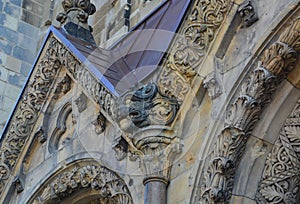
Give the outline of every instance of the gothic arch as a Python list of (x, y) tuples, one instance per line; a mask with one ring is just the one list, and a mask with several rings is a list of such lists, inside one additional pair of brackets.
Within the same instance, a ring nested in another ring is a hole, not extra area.
[(295, 204), (299, 201), (300, 197), (299, 191), (300, 187), (300, 121), (300, 101), (299, 99), (294, 109), (290, 115), (285, 121), (284, 125), (280, 129), (279, 135), (273, 147), (266, 160), (260, 183), (257, 190), (256, 199), (257, 203), (270, 203), (274, 204), (279, 203), (288, 203)]
[[(67, 127), (66, 123), (68, 118), (71, 117), (72, 110), (72, 106), (70, 102), (67, 102), (61, 109), (59, 114), (57, 118), (56, 126), (51, 135), (49, 143), (49, 152), (52, 153), (58, 149), (59, 149), (61, 140), (63, 139), (62, 137), (65, 132), (66, 132)], [(65, 139), (67, 139), (66, 137)]]
[(27, 203), (40, 204), (50, 204), (67, 202), (68, 199), (77, 197), (75, 204), (76, 203), (82, 203), (82, 201), (92, 203), (103, 203), (101, 202), (112, 204), (129, 204), (133, 203), (131, 195), (127, 186), (117, 173), (93, 161), (78, 161), (69, 165), (63, 169), (53, 174), (37, 191)]
[(258, 56), (259, 60), (258, 64), (254, 70), (251, 70), (243, 80), (228, 107), (225, 116), (225, 124), (216, 137), (216, 140), (207, 159), (205, 166), (200, 165), (199, 170), (199, 176), (196, 181), (194, 195), (192, 195), (192, 202), (200, 201), (200, 203), (226, 203), (230, 201), (236, 184), (236, 173), (242, 158), (245, 153), (245, 149), (247, 142), (259, 120), (263, 111), (272, 100), (272, 96), (276, 91), (280, 84), (294, 68), (300, 51), (299, 43), (300, 39), (300, 18), (296, 17), (291, 23), (281, 34), (276, 41), (269, 46)]

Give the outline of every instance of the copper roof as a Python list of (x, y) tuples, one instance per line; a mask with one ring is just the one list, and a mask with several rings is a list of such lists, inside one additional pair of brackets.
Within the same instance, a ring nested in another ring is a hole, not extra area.
[(65, 43), (69, 48), (90, 70), (111, 92), (117, 96), (121, 94), (136, 84), (140, 82), (152, 73), (158, 67), (172, 40), (182, 20), (190, 2), (190, 0), (168, 0), (163, 3), (128, 33), (125, 37), (120, 40), (113, 46), (107, 50), (100, 48), (68, 35), (64, 34), (63, 32), (52, 27), (51, 31)]

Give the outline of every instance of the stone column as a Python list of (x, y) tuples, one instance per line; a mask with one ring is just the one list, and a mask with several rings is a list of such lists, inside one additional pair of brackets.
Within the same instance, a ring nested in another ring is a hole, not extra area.
[(133, 135), (133, 144), (142, 154), (139, 155), (140, 160), (142, 163), (143, 170), (145, 177), (143, 182), (145, 186), (145, 204), (167, 204), (167, 189), (170, 179), (170, 172), (176, 155), (181, 152), (181, 145), (178, 138), (174, 136), (173, 131), (168, 128), (164, 126), (150, 126), (146, 128)]
[(115, 112), (119, 126), (123, 131), (123, 137), (128, 143), (128, 147), (122, 147), (121, 143), (114, 145), (121, 159), (123, 154), (120, 154), (120, 149), (128, 149), (128, 150), (134, 158), (139, 158), (143, 172), (145, 176), (144, 180), (145, 190), (145, 204), (167, 204), (167, 189), (170, 179), (170, 172), (176, 155), (181, 152), (181, 147), (180, 140), (175, 134), (172, 125), (177, 113), (179, 106), (177, 100), (168, 97), (161, 94), (156, 85), (151, 83), (144, 86), (131, 94), (126, 94), (121, 104), (117, 108)]

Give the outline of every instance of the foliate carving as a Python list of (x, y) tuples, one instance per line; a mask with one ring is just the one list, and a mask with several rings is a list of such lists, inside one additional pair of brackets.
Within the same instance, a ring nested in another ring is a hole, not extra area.
[(240, 15), (242, 18), (242, 27), (249, 27), (253, 24), (258, 20), (258, 18), (255, 11), (253, 6), (252, 5), (251, 0), (246, 0), (240, 5), (238, 11)]
[[(158, 125), (167, 126), (171, 124), (175, 118), (179, 107), (177, 100), (163, 95), (159, 92), (157, 87), (153, 82), (144, 86), (138, 90), (132, 93), (125, 95), (123, 100), (124, 104), (119, 106), (116, 111), (115, 118), (116, 116), (117, 121), (120, 121), (120, 125), (123, 126), (123, 130), (127, 132), (141, 128), (151, 125)], [(124, 126), (125, 122), (127, 127)]]
[(221, 88), (219, 84), (216, 80), (215, 73), (213, 72), (206, 76), (206, 77), (203, 82), (204, 87), (208, 90), (208, 93), (211, 98), (211, 99), (215, 99), (216, 98), (222, 94)]
[[(75, 67), (74, 65), (75, 70), (69, 70), (76, 76), (74, 76), (78, 81), (80, 83), (93, 99), (96, 103), (100, 104), (100, 105), (105, 112), (109, 114), (107, 115), (112, 115), (112, 110), (111, 110), (115, 103), (115, 100), (111, 93), (103, 86), (97, 80), (84, 66), (80, 66), (78, 63)], [(70, 63), (72, 66), (72, 61), (71, 60), (68, 64)]]
[(76, 104), (79, 112), (83, 112), (87, 107), (87, 98), (85, 94), (83, 93), (80, 94), (80, 95), (75, 101)]
[(100, 134), (104, 132), (106, 127), (106, 120), (105, 116), (101, 113), (99, 113), (96, 120), (93, 123), (94, 127), (95, 125), (95, 130), (96, 134)]
[(236, 128), (232, 127), (228, 127), (222, 131), (218, 138), (216, 145), (215, 143), (214, 152), (211, 154), (214, 155), (210, 161), (208, 168), (204, 176), (206, 186), (202, 186), (202, 203), (212, 203), (225, 202), (230, 199), (233, 187), (234, 176), (236, 167), (236, 162), (239, 160), (246, 141), (244, 132)]
[(285, 74), (292, 70), (295, 65), (296, 59), (296, 51), (291, 47), (287, 44), (280, 42), (275, 42), (270, 48), (265, 51), (263, 56), (261, 59), (261, 66), (263, 66), (264, 67), (274, 75)]
[(107, 201), (107, 203), (129, 204), (133, 203), (130, 193), (124, 181), (120, 178), (112, 171), (102, 166), (90, 165), (85, 166), (75, 167), (64, 171), (52, 179), (34, 199), (34, 203), (39, 204), (63, 200), (64, 198), (81, 189), (90, 188), (98, 191), (100, 196), (102, 200)]
[(95, 77), (91, 77), (91, 80), (88, 85), (82, 78), (82, 76), (92, 76), (90, 72), (85, 67), (81, 66), (81, 62), (75, 58), (73, 54), (56, 39), (52, 36), (49, 37), (44, 56), (39, 60), (36, 66), (36, 71), (30, 79), (27, 87), (22, 96), (22, 100), (18, 104), (15, 112), (8, 127), (8, 131), (3, 135), (0, 153), (2, 157), (0, 167), (2, 170), (0, 174), (0, 194), (2, 194), (3, 189), (12, 169), (13, 169), (18, 159), (20, 153), (24, 145), (26, 140), (32, 132), (32, 129), (45, 102), (51, 89), (51, 87), (59, 70), (62, 65), (70, 72), (74, 79), (79, 81), (79, 82), (87, 92), (99, 106), (111, 116), (111, 104), (114, 104), (114, 99), (111, 94)]
[(259, 114), (261, 110), (260, 104), (253, 98), (247, 95), (240, 95), (236, 100), (231, 106), (226, 117), (226, 123), (229, 125), (244, 131), (248, 131), (253, 129), (254, 125), (259, 119)]
[(300, 180), (300, 119), (299, 109), (300, 101), (298, 101), (297, 105), (281, 129), (279, 136), (273, 148), (266, 161), (266, 165), (264, 170), (262, 179), (259, 186), (257, 194), (256, 199), (258, 203), (283, 203), (294, 204), (298, 203), (299, 196)]
[[(215, 37), (215, 34), (221, 25), (230, 6), (230, 0), (218, 0), (206, 1), (196, 0), (190, 13), (179, 34), (175, 39), (161, 74), (158, 80), (158, 83), (161, 88), (165, 87), (162, 91), (169, 96), (174, 97), (175, 95), (177, 99), (182, 100), (187, 92), (191, 80), (196, 74), (200, 64), (201, 64), (208, 49)], [(173, 76), (169, 81), (168, 77), (171, 71)], [(174, 79), (176, 80), (174, 82), (170, 81)]]
[[(278, 41), (265, 50), (257, 68), (251, 72), (249, 78), (243, 83), (240, 94), (229, 107), (226, 117), (226, 126), (218, 137), (214, 150), (210, 156), (210, 160), (205, 175), (206, 179), (202, 185), (201, 191), (201, 203), (229, 202), (234, 184), (235, 173), (234, 169), (239, 165), (240, 159), (244, 152), (244, 148), (248, 138), (252, 131), (256, 122), (257, 122), (263, 109), (270, 101), (271, 96), (278, 84), (286, 75), (290, 71), (294, 68), (297, 55), (295, 50), (299, 50), (300, 36), (299, 28), (300, 26), (298, 17), (288, 29), (280, 37)], [(221, 169), (227, 169), (226, 173)], [(284, 42), (280, 42), (281, 38)]]

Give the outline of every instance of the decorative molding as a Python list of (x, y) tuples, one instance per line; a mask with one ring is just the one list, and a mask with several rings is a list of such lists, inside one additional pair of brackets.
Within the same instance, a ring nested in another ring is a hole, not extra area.
[(197, 0), (193, 5), (187, 19), (179, 32), (179, 34), (175, 39), (169, 54), (165, 62), (164, 67), (158, 79), (158, 84), (163, 93), (171, 97), (178, 99), (179, 103), (183, 101), (185, 96), (189, 90), (191, 81), (196, 74), (207, 52), (207, 51), (215, 37), (215, 35), (220, 27), (230, 6), (231, 1), (227, 0), (221, 0), (203, 1)]
[(84, 111), (87, 107), (87, 98), (85, 94), (83, 93), (81, 93), (79, 97), (75, 100), (75, 104), (77, 105), (77, 108), (80, 113)]
[(298, 17), (286, 30), (275, 43), (265, 50), (259, 63), (258, 68), (251, 72), (249, 78), (243, 83), (240, 94), (229, 107), (226, 117), (226, 125), (218, 137), (213, 151), (210, 155), (210, 160), (204, 175), (204, 181), (201, 187), (201, 203), (228, 203), (231, 197), (234, 183), (235, 171), (239, 164), (241, 158), (244, 152), (246, 142), (260, 116), (263, 109), (271, 100), (271, 96), (275, 91), (277, 86), (295, 66), (296, 58), (296, 52), (300, 51), (300, 20)]
[[(99, 104), (103, 111), (104, 111), (111, 115), (111, 104), (114, 104), (114, 99), (107, 89), (88, 71), (86, 67), (79, 62), (69, 50), (60, 43), (54, 36), (50, 36), (48, 40), (47, 47), (44, 54), (36, 65), (34, 74), (31, 76), (27, 86), (22, 96), (22, 100), (19, 101), (15, 111), (7, 128), (7, 132), (2, 137), (2, 141), (0, 151), (1, 158), (0, 167), (1, 171), (0, 172), (0, 195), (3, 191), (12, 169), (14, 168), (27, 138), (32, 134), (33, 127), (44, 104), (48, 97), (49, 93), (61, 66), (63, 66), (68, 69), (74, 79), (78, 81), (81, 86), (85, 89), (95, 102)], [(86, 81), (88, 78), (89, 82)]]
[(208, 95), (212, 98), (210, 99), (215, 99), (221, 95), (222, 93), (220, 85), (217, 81), (215, 75), (215, 73), (213, 72), (209, 74), (205, 77), (205, 78), (203, 82), (204, 87), (207, 89), (208, 93)]
[(297, 104), (287, 120), (281, 129), (277, 140), (275, 143), (273, 148), (266, 161), (266, 164), (263, 172), (263, 176), (258, 188), (256, 199), (257, 203), (273, 203), (271, 204), (279, 203), (298, 204), (299, 200), (300, 178), (300, 113), (300, 99)]
[(48, 181), (46, 186), (44, 186), (32, 200), (34, 204), (39, 204), (53, 202), (58, 202), (63, 200), (63, 199), (80, 190), (89, 188), (95, 190), (99, 192), (100, 200), (104, 203), (112, 203), (129, 204), (133, 203), (130, 193), (124, 181), (114, 172), (105, 167), (96, 165), (86, 165), (84, 166), (78, 166), (71, 168), (66, 169), (62, 172), (61, 172), (49, 181)]
[(96, 120), (92, 122), (94, 123), (91, 123), (95, 126), (95, 130), (96, 134), (100, 134), (104, 132), (106, 127), (106, 121), (107, 121), (104, 115), (100, 112), (98, 115)]
[(238, 11), (238, 12), (242, 19), (242, 28), (249, 27), (255, 23), (257, 20), (258, 22), (258, 18), (253, 6), (252, 5), (252, 1), (250, 0), (246, 0), (239, 6)]

